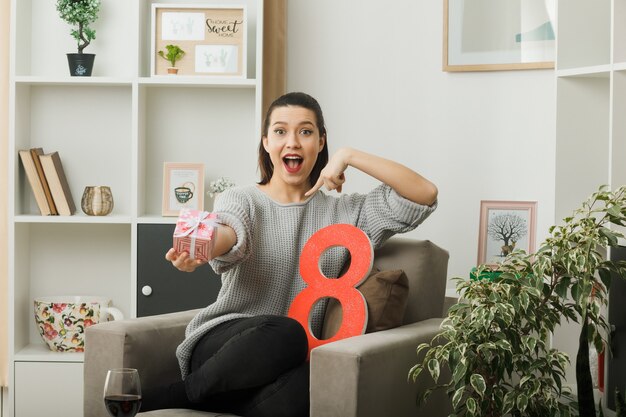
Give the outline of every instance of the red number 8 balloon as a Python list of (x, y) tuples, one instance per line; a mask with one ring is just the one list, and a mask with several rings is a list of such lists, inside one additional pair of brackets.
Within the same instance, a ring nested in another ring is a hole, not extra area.
[[(288, 316), (298, 321), (306, 331), (308, 339), (309, 351), (318, 346), (348, 337), (362, 334), (365, 330), (367, 323), (367, 309), (364, 297), (355, 287), (367, 277), (371, 269), (373, 260), (373, 251), (371, 243), (367, 235), (361, 230), (354, 226), (347, 224), (336, 224), (324, 228), (314, 233), (304, 246), (300, 259), (300, 274), (308, 286), (295, 297), (289, 309)], [(336, 298), (342, 305), (343, 315), (341, 326), (335, 335), (331, 338), (322, 340), (318, 339), (312, 334), (310, 326), (310, 311), (317, 302), (326, 297)], [(335, 279), (329, 279), (322, 274), (319, 267), (319, 260), (322, 254), (328, 249), (336, 246), (345, 247), (350, 252), (351, 260), (349, 269), (343, 276)]]

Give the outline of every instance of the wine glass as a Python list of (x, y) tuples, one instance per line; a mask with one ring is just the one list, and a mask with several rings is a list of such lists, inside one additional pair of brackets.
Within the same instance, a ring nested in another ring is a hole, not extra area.
[(118, 368), (109, 370), (106, 377), (104, 392), (104, 400), (106, 408), (110, 416), (115, 417), (134, 417), (138, 412), (141, 406), (142, 399), (141, 392), (141, 385), (137, 369), (129, 368)]

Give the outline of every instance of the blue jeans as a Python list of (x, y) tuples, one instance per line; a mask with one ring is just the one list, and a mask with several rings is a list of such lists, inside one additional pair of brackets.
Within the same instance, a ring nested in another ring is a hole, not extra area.
[(287, 317), (266, 315), (254, 317), (235, 319), (221, 324), (212, 329), (198, 341), (192, 354), (189, 374), (185, 380), (164, 388), (144, 393), (143, 411), (160, 408), (190, 408), (208, 411), (233, 413), (246, 417), (307, 417), (309, 413), (309, 364), (306, 360), (308, 347), (305, 331), (299, 323)]

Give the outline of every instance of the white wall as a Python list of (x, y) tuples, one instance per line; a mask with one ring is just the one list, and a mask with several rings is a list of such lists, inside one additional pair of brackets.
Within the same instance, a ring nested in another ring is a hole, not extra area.
[[(307, 91), (320, 101), (326, 117), (331, 152), (341, 146), (352, 146), (404, 163), (436, 183), (440, 191), (439, 208), (411, 237), (429, 239), (450, 251), (449, 277), (467, 277), (477, 257), (480, 200), (538, 200), (538, 244), (546, 237), (548, 228), (554, 221), (555, 127), (555, 82), (553, 70), (537, 70), (471, 73), (442, 73), (442, 43), (443, 1), (396, 0), (389, 2), (366, 0), (290, 0), (288, 6), (288, 91)], [(372, 180), (353, 170), (348, 172), (344, 192), (365, 192), (375, 184)]]

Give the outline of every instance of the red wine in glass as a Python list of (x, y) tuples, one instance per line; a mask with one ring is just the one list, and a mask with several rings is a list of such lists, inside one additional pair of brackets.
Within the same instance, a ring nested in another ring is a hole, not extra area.
[(105, 396), (104, 401), (108, 412), (111, 416), (124, 417), (134, 417), (138, 412), (141, 406), (141, 397), (137, 395), (112, 395), (110, 396)]
[(112, 369), (108, 371), (105, 383), (104, 396), (104, 401), (106, 409), (110, 416), (115, 417), (134, 417), (140, 410), (142, 400), (141, 393), (141, 386), (138, 373), (136, 369), (128, 368), (120, 368), (118, 369)]

